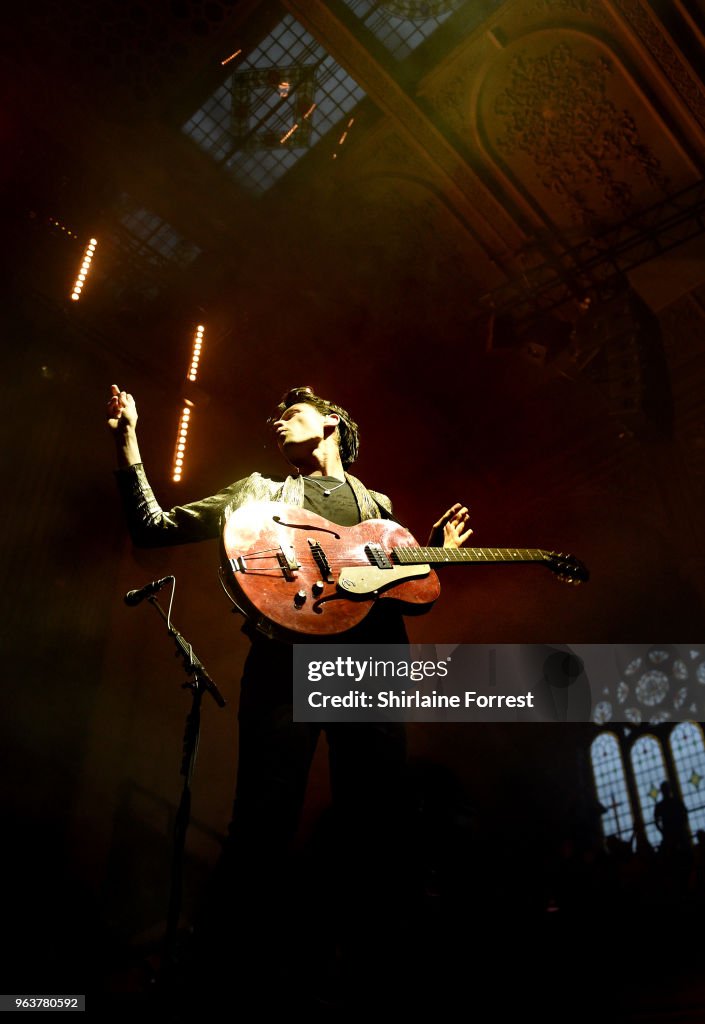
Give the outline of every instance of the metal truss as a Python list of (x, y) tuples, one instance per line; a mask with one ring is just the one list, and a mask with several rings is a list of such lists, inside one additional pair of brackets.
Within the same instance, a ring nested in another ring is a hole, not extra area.
[(589, 294), (595, 298), (603, 298), (614, 293), (615, 285), (627, 272), (700, 235), (705, 234), (705, 179), (628, 218), (621, 224), (572, 247), (488, 293), (480, 300), (482, 308), (509, 315), (517, 322), (527, 322), (558, 308), (573, 299)]

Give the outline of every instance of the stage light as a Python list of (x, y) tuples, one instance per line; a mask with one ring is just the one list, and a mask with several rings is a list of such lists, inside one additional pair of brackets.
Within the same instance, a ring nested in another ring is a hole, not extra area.
[(59, 229), (67, 234), (70, 238), (78, 239), (78, 235), (55, 218), (52, 215), (47, 218), (49, 224)]
[(185, 462), (187, 438), (188, 431), (191, 414), (191, 409), (186, 405), (184, 405), (181, 412), (177, 433), (177, 437), (173, 461), (172, 478), (173, 482), (179, 482), (181, 479)]
[(295, 123), (288, 131), (280, 140), (280, 144), (285, 143), (294, 133), (299, 127), (298, 123)]
[(238, 49), (229, 56), (220, 62), (222, 67), (227, 64), (240, 54), (243, 51), (240, 49)]
[[(354, 122), (354, 117), (351, 117), (348, 122), (338, 141), (338, 148), (343, 145)], [(332, 159), (337, 159), (337, 151), (332, 154)]]
[(187, 374), (187, 379), (191, 382), (195, 382), (197, 378), (199, 362), (203, 346), (205, 327), (201, 324), (197, 325), (193, 340), (191, 362)]
[(78, 301), (80, 297), (83, 286), (86, 280), (97, 245), (97, 239), (91, 238), (85, 249), (82, 261), (75, 281), (71, 293), (71, 297), (72, 301)]
[[(188, 429), (193, 405), (191, 400), (185, 398), (180, 416), (176, 439), (172, 471), (172, 480), (178, 483), (181, 479), (185, 462)], [(197, 325), (193, 340), (191, 361), (186, 376), (186, 380), (191, 383), (196, 382), (205, 329), (204, 325)]]

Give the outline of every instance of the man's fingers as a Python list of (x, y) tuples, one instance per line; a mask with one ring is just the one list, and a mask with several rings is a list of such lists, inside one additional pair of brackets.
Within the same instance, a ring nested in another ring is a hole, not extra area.
[(469, 518), (469, 510), (465, 507), (461, 507), (452, 517), (452, 523), (457, 526), (460, 526), (467, 522)]
[(446, 525), (460, 508), (461, 508), (460, 503), (456, 503), (444, 513), (434, 525), (434, 528), (442, 527)]
[(460, 546), (474, 532), (470, 527), (465, 531), (470, 513), (469, 508), (456, 501), (433, 525), (432, 531), (436, 535), (432, 538), (436, 544), (441, 538), (437, 532), (442, 530), (442, 538), (446, 545), (451, 547)]

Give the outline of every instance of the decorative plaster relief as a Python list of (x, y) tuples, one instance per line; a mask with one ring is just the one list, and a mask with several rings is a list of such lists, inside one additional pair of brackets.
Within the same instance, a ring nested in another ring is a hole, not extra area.
[(676, 154), (667, 145), (668, 137), (658, 116), (617, 59), (600, 40), (576, 31), (565, 31), (558, 43), (556, 31), (532, 33), (498, 53), (482, 84), (478, 104), (478, 126), (494, 170), (502, 177), (507, 177), (560, 228), (582, 225), (592, 228), (617, 222), (629, 215), (636, 206), (656, 201), (670, 190), (670, 173), (673, 168), (681, 179), (684, 173)]

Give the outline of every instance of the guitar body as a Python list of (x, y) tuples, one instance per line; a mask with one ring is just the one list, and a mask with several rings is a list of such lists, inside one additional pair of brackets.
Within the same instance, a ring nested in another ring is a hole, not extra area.
[(307, 638), (341, 634), (361, 622), (377, 600), (396, 600), (406, 614), (427, 612), (441, 592), (437, 573), (426, 564), (394, 565), (387, 556), (396, 545), (417, 545), (411, 533), (397, 523), (387, 520), (367, 520), (353, 527), (340, 527), (305, 509), (271, 502), (247, 503), (230, 516), (224, 528), (221, 545), (225, 574), (238, 605), (260, 630), (278, 638), (304, 642)]

